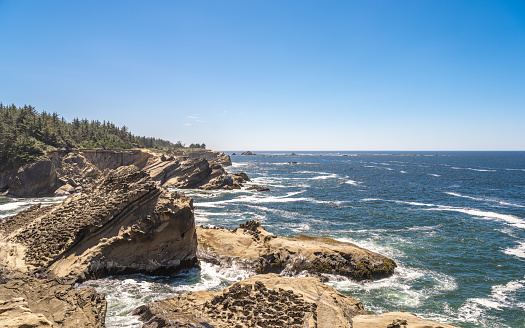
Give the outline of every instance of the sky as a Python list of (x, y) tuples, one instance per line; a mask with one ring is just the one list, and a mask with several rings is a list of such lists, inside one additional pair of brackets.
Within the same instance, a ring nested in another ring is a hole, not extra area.
[(328, 0), (234, 0), (110, 1), (0, 0), (0, 101), (5, 105), (32, 105), (39, 111), (56, 112), (69, 121), (76, 117), (111, 122), (128, 128), (135, 134), (191, 143), (205, 143), (209, 149), (226, 151), (315, 150), (362, 151), (415, 150), (525, 150), (525, 1), (521, 0)]

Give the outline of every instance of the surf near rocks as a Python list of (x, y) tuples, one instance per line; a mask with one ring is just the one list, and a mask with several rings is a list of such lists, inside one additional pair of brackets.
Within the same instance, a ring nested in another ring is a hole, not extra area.
[(273, 235), (262, 228), (258, 221), (249, 221), (234, 230), (197, 227), (197, 234), (199, 242), (198, 251), (198, 256), (201, 260), (221, 265), (230, 265), (233, 261), (240, 267), (258, 273), (277, 273), (287, 275), (294, 275), (305, 273), (321, 277), (325, 274), (333, 274), (345, 276), (357, 280), (368, 280), (382, 278), (393, 274), (396, 265), (393, 260), (350, 243), (337, 241), (329, 238), (313, 237), (302, 235), (292, 238), (281, 237)]

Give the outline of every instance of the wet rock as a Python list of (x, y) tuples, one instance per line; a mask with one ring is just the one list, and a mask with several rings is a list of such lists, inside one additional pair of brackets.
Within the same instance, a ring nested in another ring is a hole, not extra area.
[(277, 273), (285, 275), (295, 275), (299, 273), (305, 273), (321, 277), (325, 274), (333, 274), (345, 276), (358, 280), (368, 280), (382, 278), (393, 274), (396, 265), (394, 261), (376, 253), (367, 250), (350, 243), (342, 242), (327, 238), (302, 235), (292, 238), (278, 237), (264, 230), (257, 221), (249, 221), (234, 230), (197, 228), (198, 242), (198, 256), (201, 260), (217, 264), (230, 264), (234, 262), (241, 268), (258, 273)]
[(247, 190), (254, 190), (260, 192), (270, 191), (271, 190), (267, 187), (255, 185), (248, 187)]

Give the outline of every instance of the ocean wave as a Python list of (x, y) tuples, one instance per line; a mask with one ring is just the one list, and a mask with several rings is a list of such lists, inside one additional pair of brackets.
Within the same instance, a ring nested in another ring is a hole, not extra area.
[(505, 250), (504, 249), (504, 253), (508, 255), (512, 255), (521, 258), (525, 258), (525, 242), (520, 242), (519, 245), (513, 248), (509, 248)]
[[(460, 320), (473, 323), (482, 323), (487, 319), (491, 319), (487, 312), (491, 310), (496, 310), (501, 311), (507, 308), (518, 308), (525, 309), (525, 302), (522, 300), (518, 300), (514, 295), (516, 292), (521, 291), (525, 288), (525, 280), (513, 280), (504, 285), (498, 285), (492, 286), (490, 295), (486, 298), (473, 298), (467, 299), (463, 305), (458, 310), (458, 316)], [(491, 323), (490, 326), (494, 326)]]
[(354, 180), (349, 180), (345, 181), (346, 184), (353, 185), (358, 185), (362, 183), (363, 182), (359, 182)]
[[(418, 307), (422, 305), (425, 300), (448, 291), (456, 290), (458, 286), (454, 278), (445, 274), (438, 272), (416, 268), (411, 268), (399, 263), (393, 276), (386, 278), (364, 283), (352, 280), (339, 276), (329, 276), (329, 280), (327, 284), (338, 290), (349, 293), (354, 297), (361, 300), (365, 305), (369, 311), (380, 313), (394, 308)], [(373, 299), (378, 297), (387, 300), (388, 308), (374, 306)], [(424, 282), (426, 288), (416, 289), (411, 287), (419, 281)]]
[(525, 229), (525, 220), (514, 215), (504, 214), (476, 209), (471, 208), (457, 207), (442, 205), (413, 202), (404, 201), (396, 200), (388, 200), (372, 198), (367, 198), (360, 201), (384, 201), (415, 206), (427, 207), (426, 210), (443, 211), (447, 211), (463, 213), (483, 219), (494, 220), (506, 223), (510, 225), (521, 229)]
[(460, 193), (448, 192), (443, 192), (446, 194), (453, 196), (469, 199), (479, 201), (490, 202), (497, 203), (501, 205), (525, 208), (525, 206), (523, 205), (508, 202), (492, 198), (485, 198), (468, 196), (459, 194)]
[(441, 175), (437, 174), (431, 174), (431, 173), (428, 175), (436, 177), (441, 177)]

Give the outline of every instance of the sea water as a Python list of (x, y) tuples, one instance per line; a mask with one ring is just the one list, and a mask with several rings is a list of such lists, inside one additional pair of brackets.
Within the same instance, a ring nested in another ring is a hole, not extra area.
[[(280, 152), (267, 152), (259, 156), (232, 156), (233, 166), (228, 168), (229, 172), (246, 172), (252, 179), (251, 184), (270, 187), (270, 193), (245, 190), (220, 191), (183, 190), (194, 200), (196, 225), (233, 228), (248, 220), (258, 220), (270, 232), (284, 236), (303, 234), (328, 237), (351, 242), (394, 259), (398, 266), (393, 276), (371, 282), (356, 282), (332, 275), (328, 283), (339, 291), (363, 302), (366, 310), (375, 313), (404, 310), (425, 318), (464, 327), (525, 327), (525, 152), (424, 152), (412, 153), (300, 152), (293, 156)], [(153, 277), (134, 275), (88, 281), (79, 286), (93, 286), (108, 299), (107, 327), (140, 327), (139, 321), (128, 313), (136, 307), (152, 301), (196, 290), (219, 290), (254, 273), (202, 263), (200, 268), (167, 277)], [(24, 199), (0, 198), (0, 217), (11, 215), (33, 203), (40, 201), (51, 203), (62, 199)]]

